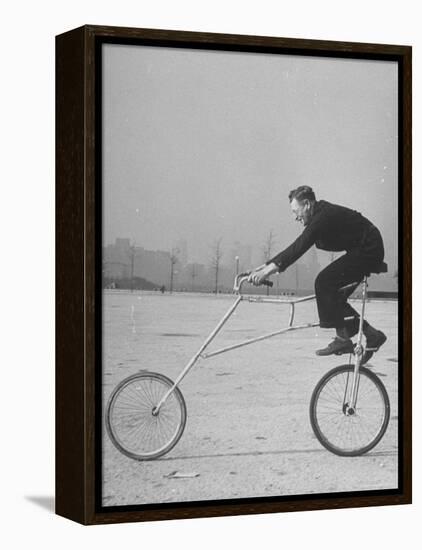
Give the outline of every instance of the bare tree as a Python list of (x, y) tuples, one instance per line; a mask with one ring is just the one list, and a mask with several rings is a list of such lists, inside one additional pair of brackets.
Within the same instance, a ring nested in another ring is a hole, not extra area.
[(197, 268), (195, 264), (192, 264), (190, 268), (190, 272), (192, 283), (192, 287), (191, 289), (193, 293), (195, 287), (194, 282), (195, 279), (198, 273), (197, 272)]
[(170, 271), (170, 287), (169, 292), (171, 293), (173, 289), (174, 269), (175, 264), (178, 262), (178, 253), (180, 252), (178, 248), (172, 248), (172, 250), (170, 254), (170, 262), (171, 266)]
[(136, 254), (137, 250), (134, 242), (129, 248), (130, 268), (131, 293), (132, 292), (133, 292), (134, 281), (135, 261)]
[[(270, 260), (273, 255), (273, 251), (275, 243), (275, 236), (272, 229), (271, 229), (268, 235), (262, 248), (263, 255), (263, 259), (264, 263)], [(269, 295), (269, 287), (267, 285), (266, 290), (267, 295)]]
[(268, 235), (262, 248), (263, 254), (263, 258), (264, 262), (266, 262), (271, 259), (272, 256), (275, 243), (275, 236), (272, 229), (271, 229)]
[(211, 266), (215, 274), (215, 287), (214, 291), (216, 295), (218, 292), (218, 280), (221, 261), (223, 254), (221, 247), (222, 238), (221, 237), (215, 241), (212, 246)]

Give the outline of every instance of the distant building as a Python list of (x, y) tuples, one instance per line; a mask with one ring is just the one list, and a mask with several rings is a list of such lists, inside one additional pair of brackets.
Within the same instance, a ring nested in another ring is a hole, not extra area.
[(164, 285), (169, 286), (171, 266), (170, 253), (165, 251), (152, 251), (141, 248), (137, 248), (135, 257), (134, 268), (135, 274), (140, 277), (144, 278), (154, 283), (158, 286)]
[(170, 270), (170, 253), (162, 251), (150, 251), (140, 247), (130, 246), (130, 239), (121, 238), (117, 238), (114, 244), (110, 244), (103, 248), (103, 276), (108, 279), (127, 279), (133, 277), (140, 277), (157, 285), (157, 286), (168, 285)]
[(130, 244), (130, 239), (116, 239), (115, 244), (107, 245), (103, 250), (103, 277), (110, 279), (121, 279), (131, 277)]
[(177, 253), (178, 259), (181, 265), (184, 266), (188, 263), (188, 248), (187, 241), (184, 239), (180, 239), (175, 243), (175, 247), (174, 247), (177, 251)]
[(113, 246), (118, 250), (125, 252), (129, 252), (130, 248), (130, 239), (126, 238), (116, 238), (115, 245), (110, 245)]

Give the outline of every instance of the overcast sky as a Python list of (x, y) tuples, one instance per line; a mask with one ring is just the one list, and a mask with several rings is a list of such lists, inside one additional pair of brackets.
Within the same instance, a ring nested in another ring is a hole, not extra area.
[(150, 249), (170, 250), (180, 239), (187, 239), (189, 260), (209, 263), (211, 243), (221, 237), (223, 250), (230, 251), (235, 240), (261, 249), (271, 229), (276, 234), (277, 251), (288, 245), (302, 229), (291, 217), (287, 195), (291, 189), (304, 184), (311, 185), (319, 198), (356, 209), (378, 226), (384, 236), (387, 260), (393, 269), (397, 264), (397, 63), (389, 62), (165, 48), (137, 46), (104, 45), (103, 53), (103, 244), (113, 243), (116, 237), (127, 237), (137, 245)]

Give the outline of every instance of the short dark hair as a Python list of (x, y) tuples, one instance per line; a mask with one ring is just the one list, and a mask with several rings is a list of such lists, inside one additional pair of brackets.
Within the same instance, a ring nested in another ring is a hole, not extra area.
[(289, 200), (291, 203), (293, 199), (296, 199), (297, 201), (301, 201), (305, 200), (316, 201), (315, 194), (312, 188), (308, 186), (299, 186), (299, 187), (289, 192)]

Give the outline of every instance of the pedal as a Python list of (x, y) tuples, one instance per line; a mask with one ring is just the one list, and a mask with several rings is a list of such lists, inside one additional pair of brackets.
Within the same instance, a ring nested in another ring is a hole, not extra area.
[(338, 351), (333, 354), (340, 356), (341, 355), (352, 354), (353, 352), (349, 350), (344, 350), (346, 351)]

